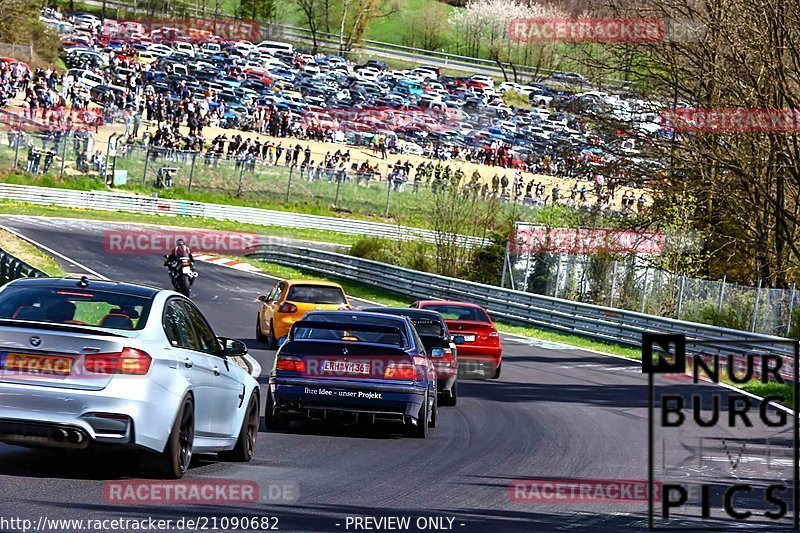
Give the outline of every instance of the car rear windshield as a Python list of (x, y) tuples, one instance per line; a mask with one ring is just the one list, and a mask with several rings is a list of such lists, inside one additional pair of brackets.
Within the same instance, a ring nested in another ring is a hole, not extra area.
[(318, 323), (306, 325), (299, 321), (293, 329), (292, 340), (312, 340), (371, 343), (389, 345), (405, 348), (407, 344), (404, 336), (400, 329), (396, 328), (354, 324), (350, 326), (344, 326), (332, 324), (328, 326)]
[(436, 311), (440, 313), (445, 320), (461, 320), (483, 322), (489, 323), (490, 321), (489, 317), (481, 308), (465, 306), (445, 305), (438, 305), (425, 305), (425, 309)]
[(439, 337), (443, 336), (443, 329), (440, 323), (436, 321), (420, 319), (411, 319), (419, 335), (424, 336), (435, 336)]
[(346, 304), (345, 296), (343, 292), (339, 287), (329, 286), (301, 285), (292, 285), (289, 290), (285, 300), (300, 302), (305, 302), (321, 304)]
[(0, 318), (74, 325), (84, 325), (122, 330), (139, 330), (144, 327), (151, 307), (151, 298), (114, 292), (72, 288), (10, 286), (0, 293)]

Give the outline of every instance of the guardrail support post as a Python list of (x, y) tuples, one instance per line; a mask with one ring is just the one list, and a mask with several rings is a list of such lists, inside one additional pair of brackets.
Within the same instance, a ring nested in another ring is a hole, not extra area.
[(792, 282), (790, 300), (789, 306), (786, 333), (787, 338), (790, 333), (792, 325), (793, 317), (793, 311), (795, 299), (795, 294), (796, 284)]
[(751, 332), (755, 332), (756, 324), (757, 322), (758, 310), (760, 302), (760, 294), (762, 286), (762, 279), (759, 279), (758, 285), (756, 291), (756, 295), (751, 323), (750, 330)]

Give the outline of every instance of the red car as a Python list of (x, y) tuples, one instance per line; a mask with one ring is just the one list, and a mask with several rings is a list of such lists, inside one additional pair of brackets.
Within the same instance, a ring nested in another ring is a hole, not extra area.
[(458, 347), (459, 370), (464, 369), (467, 375), (478, 371), (488, 378), (495, 379), (500, 378), (502, 358), (502, 348), (499, 334), (487, 312), (481, 307), (477, 305), (463, 302), (427, 300), (414, 302), (410, 307), (436, 311), (442, 315), (451, 333), (464, 336), (465, 342)]

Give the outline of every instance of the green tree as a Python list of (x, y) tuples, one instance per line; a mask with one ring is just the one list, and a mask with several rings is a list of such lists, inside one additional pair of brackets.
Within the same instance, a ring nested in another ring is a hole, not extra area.
[(237, 18), (247, 18), (255, 20), (262, 20), (271, 21), (275, 19), (276, 13), (276, 5), (275, 0), (240, 0), (236, 12)]

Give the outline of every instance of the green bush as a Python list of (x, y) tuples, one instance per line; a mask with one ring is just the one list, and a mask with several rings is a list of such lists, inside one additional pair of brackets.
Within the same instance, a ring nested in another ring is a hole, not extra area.
[(390, 262), (391, 254), (390, 250), (394, 244), (387, 239), (375, 237), (364, 237), (355, 242), (350, 249), (350, 255), (361, 258), (382, 262)]
[(362, 237), (351, 246), (349, 253), (353, 256), (421, 271), (430, 272), (435, 271), (432, 257), (432, 244), (420, 241), (396, 241), (375, 237)]
[(749, 330), (751, 325), (754, 302), (754, 294), (737, 294), (728, 302), (724, 302), (718, 311), (718, 304), (711, 302), (687, 308), (683, 318), (684, 320), (739, 330)]

